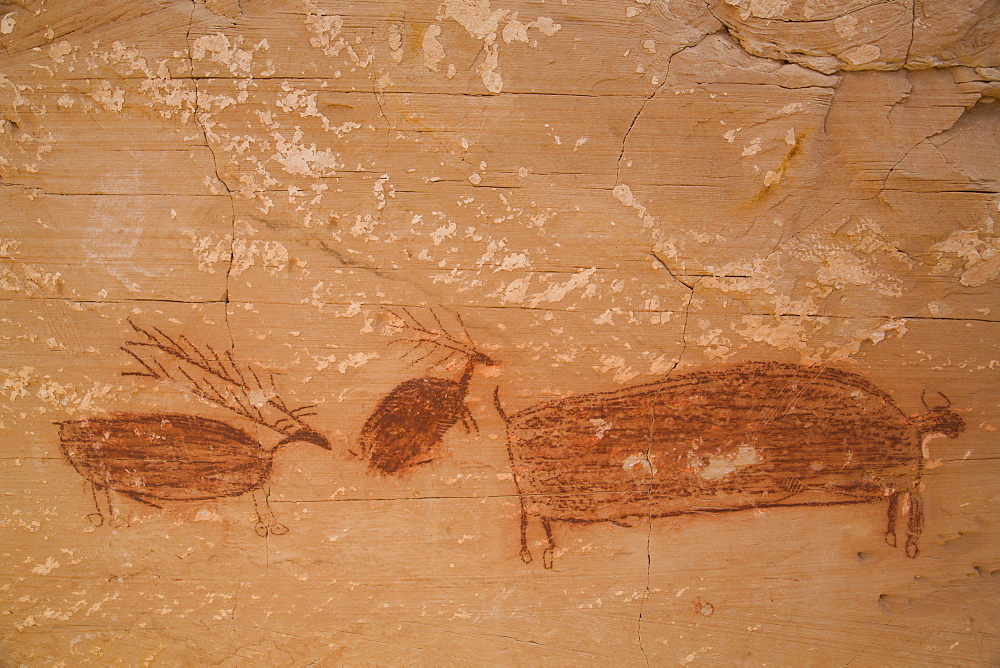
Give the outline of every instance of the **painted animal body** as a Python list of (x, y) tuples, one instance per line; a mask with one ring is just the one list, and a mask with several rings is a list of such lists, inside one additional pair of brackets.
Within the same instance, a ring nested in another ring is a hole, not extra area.
[(425, 377), (404, 381), (383, 397), (362, 428), (358, 440), (362, 455), (368, 458), (369, 469), (390, 475), (429, 461), (448, 430), (461, 420), (468, 432), (476, 428), (476, 423), (464, 401), (475, 364), (470, 360), (459, 380)]
[(368, 461), (369, 470), (382, 474), (398, 474), (418, 465), (432, 461), (447, 432), (460, 420), (468, 433), (479, 428), (465, 402), (472, 376), (477, 366), (496, 366), (497, 362), (474, 347), (461, 319), (456, 316), (464, 334), (464, 340), (449, 334), (436, 314), (432, 313), (439, 330), (431, 330), (413, 316), (407, 308), (401, 308), (401, 314), (387, 309), (402, 324), (400, 328), (415, 333), (417, 338), (408, 340), (418, 349), (428, 346), (431, 351), (422, 360), (437, 351), (444, 351), (445, 357), (439, 364), (458, 355), (465, 360), (459, 379), (455, 380), (427, 376), (403, 381), (382, 398), (362, 427), (358, 440), (359, 455)]
[(90, 418), (59, 423), (62, 450), (71, 464), (91, 485), (96, 511), (87, 516), (96, 525), (128, 526), (112, 505), (112, 491), (157, 508), (160, 501), (186, 501), (252, 495), (257, 515), (256, 531), (261, 536), (288, 532), (274, 517), (268, 502), (268, 485), (275, 448), (293, 442), (306, 442), (330, 450), (329, 441), (303, 421), (313, 406), (289, 407), (273, 387), (273, 374), (235, 359), (230, 350), (219, 353), (210, 347), (197, 345), (183, 335), (171, 335), (156, 327), (142, 327), (129, 321), (139, 339), (127, 341), (122, 348), (141, 368), (121, 374), (174, 384), (205, 401), (266, 429), (261, 434), (271, 443), (275, 434), (280, 440), (272, 447), (265, 448), (259, 439), (224, 422), (190, 415), (117, 413), (105, 418)]
[(157, 500), (170, 501), (199, 500), (237, 496), (261, 487), (270, 475), (273, 451), (267, 452), (246, 432), (219, 421), (186, 415), (140, 415), (120, 413), (108, 418), (92, 418), (60, 423), (60, 436), (63, 452), (77, 471), (90, 482), (151, 504)]
[[(286, 533), (288, 529), (275, 520), (268, 504), (265, 487), (270, 477), (273, 458), (276, 449), (266, 450), (246, 432), (219, 421), (188, 415), (143, 415), (128, 413), (118, 413), (106, 418), (89, 418), (59, 423), (61, 447), (68, 461), (93, 487), (97, 512), (88, 516), (96, 524), (103, 524), (106, 515), (111, 523), (120, 526), (126, 525), (114, 512), (109, 491), (113, 491), (159, 509), (162, 501), (189, 501), (241, 496), (247, 493), (252, 494), (258, 518), (256, 530), (261, 535)], [(313, 432), (301, 432), (278, 445), (300, 439), (329, 449), (325, 438)], [(103, 508), (99, 496), (104, 496)]]
[(529, 515), (540, 517), (547, 536), (543, 565), (552, 566), (552, 522), (610, 522), (628, 525), (653, 517), (787, 505), (823, 505), (889, 501), (887, 540), (894, 545), (896, 523), (903, 498), (909, 497), (906, 553), (915, 557), (923, 520), (919, 481), (923, 438), (936, 433), (955, 438), (965, 428), (961, 417), (947, 408), (935, 408), (917, 418), (908, 418), (886, 394), (861, 376), (830, 368), (780, 363), (755, 362), (709, 371), (702, 371), (611, 392), (582, 395), (544, 403), (506, 417), (509, 453), (522, 506), (522, 559), (531, 561), (525, 534)]

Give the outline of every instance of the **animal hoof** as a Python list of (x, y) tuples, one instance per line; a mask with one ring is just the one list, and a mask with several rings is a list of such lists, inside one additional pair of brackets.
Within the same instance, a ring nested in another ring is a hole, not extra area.
[(543, 564), (545, 569), (552, 569), (554, 560), (553, 550), (550, 548), (546, 548), (543, 553)]
[(269, 531), (268, 530), (268, 526), (263, 522), (258, 522), (255, 526), (255, 531), (257, 535), (263, 538), (268, 536)]
[(125, 528), (130, 526), (127, 520), (118, 515), (113, 515), (109, 521), (109, 525), (114, 528)]
[(890, 531), (885, 534), (885, 540), (887, 544), (893, 547), (897, 547), (897, 538), (895, 532)]
[(520, 551), (520, 557), (523, 563), (528, 564), (532, 562), (532, 556), (530, 550), (526, 547)]
[(273, 523), (269, 528), (269, 532), (274, 535), (283, 535), (289, 532), (288, 527), (282, 524), (278, 523)]
[(93, 527), (101, 527), (104, 523), (104, 516), (100, 513), (91, 513), (86, 516), (86, 518), (90, 523)]
[(907, 539), (905, 547), (906, 555), (910, 558), (914, 558), (919, 554), (919, 549), (916, 537), (911, 537)]

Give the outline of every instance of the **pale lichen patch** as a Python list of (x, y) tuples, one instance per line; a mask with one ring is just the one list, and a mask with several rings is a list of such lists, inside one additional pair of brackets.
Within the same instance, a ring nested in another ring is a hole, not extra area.
[(290, 174), (318, 178), (334, 176), (337, 170), (343, 168), (344, 164), (339, 162), (337, 154), (328, 148), (319, 149), (315, 143), (307, 145), (302, 141), (304, 133), (297, 127), (289, 139), (276, 130), (273, 134), (276, 152), (271, 156), (274, 161), (278, 163)]
[(55, 44), (50, 45), (48, 52), (49, 57), (56, 63), (60, 64), (64, 62), (66, 56), (72, 53), (73, 49), (71, 44), (67, 41), (63, 40)]
[(607, 432), (612, 428), (613, 424), (602, 418), (592, 418), (588, 421), (594, 426), (594, 433), (597, 439), (602, 439)]
[(16, 17), (14, 12), (8, 12), (0, 18), (0, 34), (7, 35), (11, 34), (14, 30), (16, 25)]
[(600, 356), (601, 366), (593, 366), (593, 369), (601, 373), (609, 373), (614, 372), (612, 379), (616, 384), (623, 384), (627, 383), (639, 375), (627, 361), (624, 356), (618, 355), (604, 355)]
[(939, 259), (935, 269), (935, 273), (943, 273), (949, 269), (948, 255), (959, 257), (964, 263), (963, 271), (959, 279), (960, 284), (969, 287), (977, 287), (1000, 276), (1000, 237), (993, 234), (993, 222), (990, 217), (984, 227), (977, 229), (964, 229), (953, 232), (944, 240), (931, 246), (931, 250), (939, 253)]
[(390, 55), (394, 62), (399, 63), (402, 61), (404, 52), (402, 45), (402, 37), (400, 33), (400, 27), (394, 24), (389, 27), (389, 32), (388, 45), (390, 49)]
[(218, 239), (209, 235), (199, 236), (192, 230), (182, 230), (182, 232), (192, 243), (192, 251), (197, 259), (200, 270), (213, 275), (216, 270), (216, 265), (222, 263), (229, 263), (232, 256), (232, 238), (228, 234)]
[[(492, 9), (490, 0), (446, 0), (441, 6), (438, 21), (450, 19), (462, 26), (470, 36), (483, 42), (484, 59), (476, 65), (476, 70), (487, 90), (493, 93), (500, 93), (503, 89), (503, 79), (498, 70), (500, 64), (498, 35), (500, 23), (507, 18), (507, 23), (499, 37), (504, 43), (521, 42), (535, 45), (528, 36), (528, 29), (537, 28), (543, 35), (552, 36), (562, 27), (547, 17), (540, 17), (529, 23), (518, 21), (518, 13), (503, 9)], [(423, 43), (425, 66), (437, 72), (439, 62), (444, 58), (444, 52), (438, 40), (442, 30), (438, 24), (432, 24), (425, 33)]]
[[(740, 3), (740, 7), (745, 7), (745, 11), (751, 16), (768, 19), (780, 19), (791, 8), (793, 4), (792, 0), (749, 0), (748, 4)], [(730, 4), (736, 4), (735, 0), (728, 0)]]
[(425, 31), (422, 42), (422, 48), (424, 56), (424, 65), (429, 69), (435, 72), (439, 70), (439, 64), (445, 57), (445, 52), (444, 47), (439, 38), (442, 32), (441, 26), (436, 24), (431, 24)]
[(868, 64), (880, 58), (881, 54), (880, 48), (873, 44), (864, 44), (847, 50), (840, 54), (840, 58), (844, 61), (852, 65), (857, 66)]
[(122, 111), (125, 101), (125, 89), (112, 85), (110, 81), (105, 80), (98, 83), (88, 95), (104, 108), (107, 111), (114, 113)]
[(112, 404), (114, 388), (108, 384), (93, 381), (88, 389), (72, 383), (63, 383), (53, 380), (45, 380), (40, 385), (35, 395), (40, 401), (72, 415), (78, 412), (88, 413), (97, 410), (103, 410), (105, 402)]
[(742, 469), (753, 466), (763, 461), (763, 457), (756, 448), (748, 444), (740, 444), (736, 452), (725, 455), (715, 455), (708, 458), (708, 463), (698, 470), (698, 475), (702, 478), (708, 480), (716, 480), (735, 473)]
[(0, 289), (9, 292), (21, 292), (31, 295), (46, 294), (51, 295), (58, 294), (64, 284), (61, 272), (48, 272), (33, 264), (24, 262), (18, 258), (19, 242), (11, 239), (0, 239), (0, 285)]
[[(623, 470), (633, 475), (637, 474), (641, 477), (648, 478), (655, 476), (657, 469), (654, 467), (646, 453), (633, 453), (624, 459), (622, 465)], [(607, 428), (611, 428), (609, 424)]]
[(270, 48), (265, 39), (253, 47), (244, 48), (245, 42), (242, 36), (238, 36), (232, 41), (224, 34), (219, 32), (211, 35), (205, 35), (194, 40), (191, 49), (191, 58), (198, 61), (208, 60), (222, 66), (235, 76), (251, 76), (254, 53), (259, 50)]
[(3, 376), (3, 383), (0, 387), (0, 395), (12, 402), (28, 396), (28, 388), (32, 381), (34, 376), (34, 367), (23, 366), (18, 369), (12, 369), (0, 368), (0, 372)]
[(30, 571), (35, 574), (47, 575), (61, 566), (61, 563), (52, 557), (48, 557), (44, 563), (36, 564)]

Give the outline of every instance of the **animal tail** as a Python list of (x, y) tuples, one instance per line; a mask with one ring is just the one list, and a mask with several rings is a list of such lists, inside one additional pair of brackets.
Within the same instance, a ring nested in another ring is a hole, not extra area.
[(495, 386), (493, 396), (494, 401), (494, 405), (498, 413), (501, 418), (505, 423), (509, 424), (509, 420), (507, 415), (504, 410), (500, 402), (499, 395), (499, 385)]
[[(515, 488), (519, 500), (520, 510), (520, 557), (524, 563), (531, 563), (532, 555), (527, 541), (528, 523), (528, 508), (522, 486), (519, 470), (518, 461), (515, 456), (508, 436), (507, 450)], [(494, 405), (499, 415), (509, 429), (510, 422), (509, 417), (504, 410), (499, 397), (499, 386), (495, 386), (493, 394)], [(551, 552), (548, 547), (543, 556), (543, 562), (547, 568), (551, 568)], [(548, 537), (548, 546), (552, 546), (551, 528), (547, 520), (543, 520)]]

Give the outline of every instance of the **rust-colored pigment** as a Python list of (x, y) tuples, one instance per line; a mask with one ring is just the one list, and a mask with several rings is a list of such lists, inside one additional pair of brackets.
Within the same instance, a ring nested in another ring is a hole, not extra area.
[(956, 438), (964, 429), (963, 419), (947, 407), (933, 408), (914, 418), (907, 417), (884, 392), (859, 375), (826, 367), (770, 362), (753, 362), (719, 369), (696, 372), (615, 391), (575, 396), (543, 403), (506, 417), (498, 398), (497, 407), (507, 423), (509, 452), (521, 505), (521, 559), (532, 561), (527, 542), (528, 517), (539, 517), (547, 537), (542, 564), (552, 567), (553, 522), (612, 522), (630, 526), (648, 518), (785, 505), (826, 505), (888, 501), (887, 540), (895, 546), (897, 517), (905, 494), (909, 498), (906, 553), (915, 557), (924, 519), (920, 488), (923, 438), (936, 433)]

